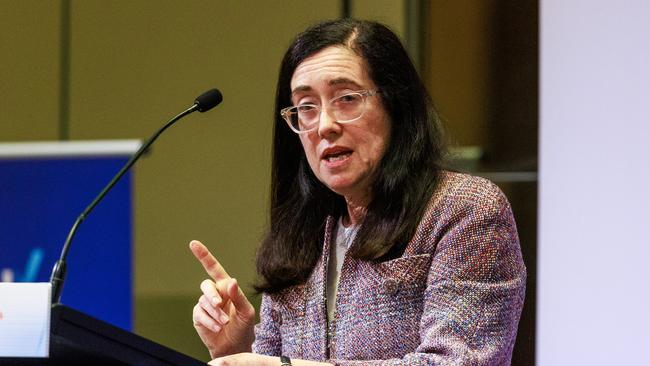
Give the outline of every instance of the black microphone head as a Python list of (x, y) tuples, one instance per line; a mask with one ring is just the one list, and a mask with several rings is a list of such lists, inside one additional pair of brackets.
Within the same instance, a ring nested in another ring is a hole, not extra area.
[(221, 92), (217, 89), (210, 89), (199, 96), (195, 99), (194, 104), (196, 105), (199, 112), (205, 112), (211, 109), (221, 103), (223, 99)]

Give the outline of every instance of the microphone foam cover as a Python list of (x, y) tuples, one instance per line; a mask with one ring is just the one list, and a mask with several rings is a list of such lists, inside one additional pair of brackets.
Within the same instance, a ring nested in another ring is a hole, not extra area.
[(221, 103), (223, 99), (221, 92), (217, 88), (211, 89), (205, 92), (199, 96), (195, 99), (194, 104), (196, 105), (199, 112), (205, 112), (211, 109)]

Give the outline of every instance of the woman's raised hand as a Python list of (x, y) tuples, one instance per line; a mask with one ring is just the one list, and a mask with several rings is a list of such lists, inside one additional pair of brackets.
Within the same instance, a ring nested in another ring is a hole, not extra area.
[(196, 330), (201, 339), (208, 349), (212, 358), (243, 352), (251, 352), (251, 348), (254, 337), (253, 329), (255, 317), (255, 310), (238, 285), (236, 279), (230, 277), (221, 265), (205, 246), (201, 242), (194, 240), (190, 242), (190, 250), (203, 266), (206, 271), (211, 278), (203, 281), (200, 286), (202, 295), (193, 309), (193, 322)]

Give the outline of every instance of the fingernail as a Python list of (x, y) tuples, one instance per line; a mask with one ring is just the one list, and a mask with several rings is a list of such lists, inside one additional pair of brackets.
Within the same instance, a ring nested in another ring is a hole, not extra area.
[(213, 327), (213, 331), (215, 332), (219, 332), (221, 329), (222, 328), (218, 325), (214, 325)]
[(219, 318), (220, 322), (223, 324), (225, 324), (229, 322), (229, 317), (225, 314), (221, 314)]
[(217, 298), (216, 296), (212, 298), (212, 302), (213, 306), (218, 306), (220, 304), (220, 300), (218, 296)]

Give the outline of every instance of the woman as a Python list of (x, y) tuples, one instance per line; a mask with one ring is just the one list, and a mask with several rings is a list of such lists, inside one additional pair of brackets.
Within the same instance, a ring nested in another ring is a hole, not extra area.
[(437, 118), (423, 84), (396, 35), (378, 23), (346, 19), (322, 23), (308, 29), (297, 37), (283, 58), (277, 87), (270, 228), (257, 254), (258, 290), (263, 293), (259, 324), (253, 327), (255, 311), (236, 284), (202, 244), (193, 240), (190, 247), (212, 278), (201, 283), (203, 294), (193, 311), (194, 326), (218, 365), (315, 365), (319, 364), (444, 365), (509, 365), (524, 296), (525, 271), (510, 206), (499, 188), (484, 179), (443, 171), (439, 164), (443, 152)]

